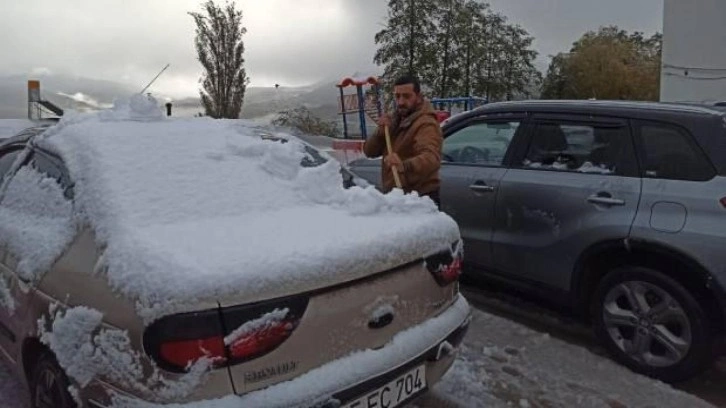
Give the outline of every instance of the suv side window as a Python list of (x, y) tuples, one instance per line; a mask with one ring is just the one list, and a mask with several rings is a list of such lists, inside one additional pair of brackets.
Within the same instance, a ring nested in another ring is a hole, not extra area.
[(696, 144), (688, 132), (676, 126), (658, 123), (641, 122), (638, 126), (640, 141), (642, 147), (643, 177), (650, 178), (693, 181), (708, 181), (716, 175), (715, 170), (706, 155)]
[(508, 121), (504, 122), (485, 122), (475, 123), (454, 132), (444, 140), (442, 150), (442, 159), (450, 163), (484, 165), (493, 166), (501, 166), (512, 139), (520, 124), (518, 121)]
[(637, 176), (637, 166), (632, 141), (628, 127), (623, 124), (606, 124), (548, 121), (538, 123), (534, 131), (525, 157), (522, 163), (522, 168), (542, 169), (558, 171), (621, 175), (622, 176)]

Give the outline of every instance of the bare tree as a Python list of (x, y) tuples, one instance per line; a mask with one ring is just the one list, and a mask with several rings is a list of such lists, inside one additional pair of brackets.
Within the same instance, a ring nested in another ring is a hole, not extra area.
[(195, 45), (199, 60), (205, 71), (200, 80), (202, 87), (200, 94), (202, 104), (206, 115), (215, 118), (239, 118), (247, 85), (249, 81), (246, 75), (243, 56), (244, 48), (242, 37), (246, 32), (246, 28), (242, 26), (242, 11), (236, 9), (234, 2), (226, 4), (224, 8), (219, 7), (211, 0), (202, 5), (203, 12), (190, 12), (197, 27), (196, 32)]

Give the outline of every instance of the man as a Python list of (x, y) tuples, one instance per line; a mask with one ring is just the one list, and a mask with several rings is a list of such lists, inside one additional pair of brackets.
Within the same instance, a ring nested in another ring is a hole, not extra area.
[[(415, 191), (420, 195), (430, 197), (440, 208), (440, 200), (439, 196), (440, 182), (439, 172), (441, 164), (442, 132), (431, 104), (422, 97), (419, 80), (412, 76), (403, 76), (394, 83), (394, 97), (397, 109), (392, 117), (385, 113), (379, 118), (377, 131), (364, 143), (363, 152), (368, 157), (383, 156), (382, 165), (382, 186), (385, 193), (396, 187), (393, 171), (398, 172), (403, 191), (407, 193)], [(384, 131), (385, 126), (389, 127), (392, 149), (390, 155), (387, 149)]]

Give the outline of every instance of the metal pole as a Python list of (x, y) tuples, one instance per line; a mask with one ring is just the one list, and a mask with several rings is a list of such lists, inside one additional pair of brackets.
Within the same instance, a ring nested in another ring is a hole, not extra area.
[(374, 89), (376, 101), (376, 106), (378, 113), (378, 117), (380, 118), (383, 114), (383, 108), (381, 100), (380, 84), (376, 84), (375, 86), (374, 84)]
[(171, 64), (167, 64), (151, 81), (150, 83), (139, 92), (139, 94), (143, 94), (153, 83), (170, 65)]
[(345, 103), (343, 87), (339, 85), (341, 104), (341, 112), (343, 120), (344, 134), (344, 138), (348, 139), (348, 134), (347, 113)]
[(367, 133), (365, 121), (365, 112), (364, 110), (365, 106), (365, 102), (361, 85), (356, 85), (358, 100), (359, 110), (359, 115), (360, 127), (363, 140), (367, 140)]

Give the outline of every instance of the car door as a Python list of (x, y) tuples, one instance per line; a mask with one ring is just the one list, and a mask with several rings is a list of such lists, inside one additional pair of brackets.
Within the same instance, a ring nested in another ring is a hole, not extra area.
[(583, 115), (534, 114), (532, 118), (532, 130), (526, 148), (519, 157), (514, 157), (511, 168), (502, 179), (496, 204), (497, 221), (493, 235), (492, 252), (497, 271), (506, 277), (543, 287), (568, 291), (577, 258), (588, 247), (599, 242), (624, 239), (628, 236), (637, 210), (641, 187), (632, 134), (627, 120)]
[(491, 265), (491, 249), (492, 227), (494, 220), (494, 204), (500, 180), (506, 171), (506, 158), (515, 137), (522, 130), (523, 115), (510, 115), (496, 118), (483, 116), (474, 118), (446, 131), (442, 149), (441, 186), (440, 190), (442, 211), (450, 215), (459, 225), (464, 243), (467, 263), (478, 265)]
[[(20, 282), (12, 268), (13, 259), (9, 252), (7, 243), (0, 236), (0, 352), (11, 361), (15, 362), (15, 350), (17, 346), (19, 321), (24, 317), (24, 311), (22, 307), (24, 298), (27, 294), (27, 286)], [(13, 165), (22, 153), (25, 146), (21, 144), (14, 144), (0, 150), (0, 180), (6, 179)]]

